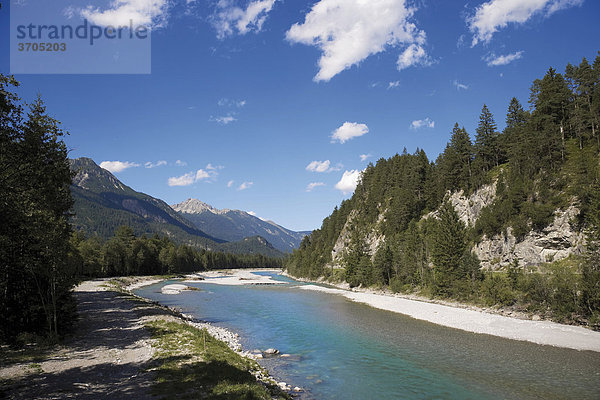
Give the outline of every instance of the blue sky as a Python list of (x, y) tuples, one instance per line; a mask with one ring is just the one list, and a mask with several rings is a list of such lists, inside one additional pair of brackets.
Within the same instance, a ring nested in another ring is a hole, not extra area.
[[(486, 102), (502, 129), (509, 100), (515, 95), (526, 106), (530, 84), (551, 66), (562, 72), (567, 62), (578, 63), (584, 56), (593, 61), (600, 47), (600, 3), (592, 0), (501, 0), (481, 1), (323, 0), (317, 1), (249, 0), (128, 0), (114, 1), (59, 0), (55, 7), (71, 7), (77, 16), (85, 15), (100, 26), (126, 15), (152, 24), (152, 73), (147, 75), (24, 75), (15, 75), (22, 83), (20, 95), (29, 100), (40, 92), (50, 111), (70, 134), (65, 140), (73, 157), (88, 156), (112, 169), (117, 177), (133, 188), (174, 204), (193, 196), (218, 208), (243, 209), (297, 231), (317, 228), (334, 207), (351, 195), (354, 177), (369, 163), (402, 151), (423, 148), (432, 160), (443, 150), (455, 122), (460, 122), (473, 137), (482, 105)], [(0, 72), (9, 73), (9, 8), (4, 0), (0, 12), (1, 41)], [(26, 0), (31, 3), (49, 0)]]

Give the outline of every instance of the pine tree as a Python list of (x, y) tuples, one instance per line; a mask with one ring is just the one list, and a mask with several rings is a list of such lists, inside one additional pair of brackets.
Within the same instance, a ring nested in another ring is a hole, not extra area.
[(5, 322), (0, 328), (0, 336), (7, 340), (13, 340), (18, 333), (23, 331), (43, 333), (56, 338), (61, 327), (72, 316), (62, 310), (70, 300), (70, 289), (74, 282), (75, 271), (71, 262), (71, 229), (67, 219), (72, 202), (69, 187), (71, 179), (66, 147), (60, 138), (63, 134), (57, 121), (47, 115), (42, 101), (38, 98), (31, 106), (27, 118), (23, 118), (18, 97), (10, 92), (10, 86), (18, 86), (14, 79), (0, 76), (0, 194), (0, 214), (2, 222), (0, 226), (0, 306), (5, 314)]
[(538, 163), (540, 168), (554, 171), (560, 166), (565, 156), (565, 147), (569, 102), (570, 93), (563, 76), (550, 67), (543, 79), (534, 81), (531, 89), (530, 102), (535, 108), (532, 114), (531, 127), (536, 133), (536, 146), (530, 150), (539, 154)]
[(451, 138), (440, 160), (440, 172), (444, 191), (449, 190), (453, 191), (462, 189), (468, 192), (471, 188), (471, 184), (473, 173), (472, 167), (473, 157), (473, 147), (469, 136), (465, 129), (460, 127), (456, 122), (452, 132)]
[(498, 136), (497, 127), (495, 122), (493, 116), (485, 104), (484, 103), (482, 110), (478, 127), (476, 130), (475, 149), (475, 164), (478, 170), (481, 170), (484, 174), (492, 168), (499, 165), (502, 158), (498, 141)]
[(461, 277), (461, 264), (467, 247), (465, 227), (464, 223), (459, 218), (454, 208), (450, 202), (445, 201), (439, 211), (438, 218), (435, 222), (432, 234), (431, 256), (434, 266), (435, 285), (440, 292), (448, 294), (453, 282)]
[(534, 143), (534, 139), (531, 134), (531, 130), (527, 129), (527, 122), (529, 119), (529, 114), (523, 108), (519, 101), (513, 97), (510, 102), (507, 112), (506, 119), (506, 126), (503, 136), (505, 143), (504, 147), (507, 149), (507, 154), (515, 173), (522, 175), (525, 171), (535, 169), (531, 166), (535, 163), (535, 155), (530, 151)]

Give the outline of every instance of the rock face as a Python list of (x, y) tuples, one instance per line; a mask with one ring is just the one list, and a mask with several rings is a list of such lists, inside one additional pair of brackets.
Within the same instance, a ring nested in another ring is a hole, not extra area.
[[(512, 264), (516, 259), (520, 266), (535, 266), (543, 263), (562, 260), (572, 255), (578, 255), (583, 253), (585, 244), (585, 235), (576, 229), (573, 222), (579, 213), (577, 206), (572, 205), (565, 209), (556, 211), (553, 222), (541, 231), (531, 231), (519, 242), (512, 232), (512, 228), (508, 228), (506, 232), (489, 238), (484, 236), (480, 242), (473, 246), (472, 251), (480, 260), (483, 269), (497, 270)], [(461, 221), (470, 227), (474, 226), (483, 209), (493, 203), (496, 197), (496, 182), (492, 184), (483, 186), (467, 197), (463, 191), (449, 193), (449, 200), (454, 207)], [(345, 225), (332, 251), (332, 258), (334, 266), (340, 268), (341, 259), (350, 241), (350, 232), (352, 221), (356, 216), (354, 209), (349, 215)], [(374, 225), (369, 229), (365, 238), (372, 256), (380, 245), (385, 239), (378, 228), (384, 217), (383, 213)], [(437, 217), (437, 210), (424, 216), (423, 218)]]
[[(350, 233), (352, 222), (356, 215), (356, 211), (354, 209), (349, 215), (345, 224), (332, 250), (332, 260), (333, 268), (342, 268), (341, 263), (343, 257), (350, 242)], [(375, 226), (368, 230), (368, 233), (365, 241), (368, 247), (369, 253), (373, 257), (379, 247), (385, 240), (385, 236), (380, 233), (379, 226), (384, 219), (385, 215), (383, 212), (379, 216)]]
[(478, 218), (483, 208), (490, 205), (494, 201), (496, 192), (496, 184), (495, 182), (491, 185), (484, 185), (471, 195), (468, 197), (465, 196), (463, 190), (451, 194), (449, 200), (454, 207), (461, 221), (468, 226), (473, 226)]
[[(517, 260), (520, 266), (532, 266), (554, 261), (558, 261), (573, 255), (582, 254), (585, 239), (584, 235), (576, 230), (572, 222), (580, 211), (573, 205), (564, 210), (556, 210), (553, 222), (540, 232), (530, 231), (520, 242), (512, 233), (512, 228), (508, 228), (506, 232), (489, 238), (484, 236), (482, 240), (474, 246), (472, 250), (479, 258), (483, 269), (502, 269)], [(450, 194), (450, 200), (462, 222), (469, 226), (473, 226), (477, 220), (483, 208), (492, 204), (495, 199), (496, 187), (495, 183), (491, 185), (485, 185), (467, 198), (462, 191)]]
[(571, 206), (565, 210), (558, 210), (555, 214), (554, 222), (539, 232), (531, 231), (518, 243), (512, 232), (512, 228), (507, 228), (507, 233), (484, 239), (473, 248), (473, 252), (479, 257), (483, 268), (496, 270), (508, 266), (516, 260), (520, 266), (527, 266), (538, 265), (542, 263), (562, 260), (572, 255), (579, 255), (584, 251), (585, 237), (583, 233), (575, 230), (571, 222), (580, 212), (576, 207)]

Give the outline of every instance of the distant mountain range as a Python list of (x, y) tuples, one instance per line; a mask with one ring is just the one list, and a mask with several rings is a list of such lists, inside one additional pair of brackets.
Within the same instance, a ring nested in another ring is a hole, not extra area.
[(283, 256), (282, 252), (273, 247), (266, 239), (260, 237), (248, 238), (240, 238), (238, 242), (234, 242), (208, 234), (170, 207), (164, 201), (134, 190), (121, 182), (110, 172), (100, 167), (91, 158), (70, 159), (72, 170), (76, 173), (71, 188), (74, 201), (72, 223), (75, 229), (83, 231), (88, 235), (96, 235), (105, 239), (113, 236), (117, 228), (122, 225), (130, 225), (137, 235), (145, 234), (149, 235), (156, 234), (166, 236), (179, 243), (212, 250), (221, 250), (234, 253), (259, 253), (268, 256)]
[(285, 228), (271, 221), (266, 221), (241, 210), (217, 209), (197, 199), (189, 199), (181, 203), (170, 206), (183, 217), (193, 223), (195, 227), (212, 236), (231, 241), (238, 241), (248, 237), (257, 236), (263, 237), (277, 249), (284, 252), (289, 252), (298, 247), (301, 241), (309, 232), (296, 232)]

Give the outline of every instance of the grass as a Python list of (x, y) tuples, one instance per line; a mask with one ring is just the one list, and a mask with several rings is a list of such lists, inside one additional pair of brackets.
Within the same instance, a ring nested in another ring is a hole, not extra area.
[(234, 352), (224, 343), (212, 337), (204, 330), (200, 330), (181, 322), (158, 320), (147, 323), (146, 327), (152, 334), (157, 350), (154, 357), (153, 368), (156, 372), (156, 383), (153, 389), (153, 394), (164, 399), (204, 398), (209, 399), (290, 399), (291, 397), (282, 391), (274, 384), (268, 385), (258, 382), (253, 372), (263, 371), (255, 361), (243, 357)]

